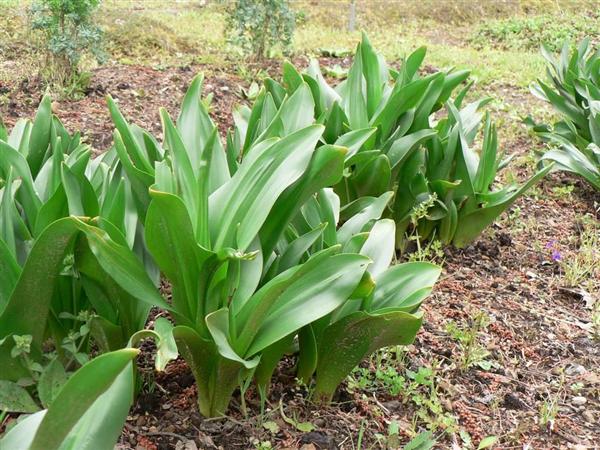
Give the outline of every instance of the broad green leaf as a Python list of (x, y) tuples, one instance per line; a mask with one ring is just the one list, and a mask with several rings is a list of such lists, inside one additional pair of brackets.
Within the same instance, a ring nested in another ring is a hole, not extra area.
[(223, 308), (212, 313), (206, 316), (206, 323), (220, 355), (228, 359), (238, 363), (249, 369), (255, 368), (259, 361), (259, 357), (247, 360), (237, 354), (230, 344), (229, 339), (230, 334), (229, 323), (230, 314), (228, 308)]
[(386, 155), (381, 154), (363, 164), (358, 165), (351, 179), (351, 183), (357, 196), (376, 196), (381, 195), (389, 189), (391, 182), (392, 170), (389, 159)]
[(63, 386), (67, 381), (68, 377), (63, 366), (57, 358), (55, 358), (44, 368), (37, 385), (39, 398), (44, 407), (48, 408), (49, 406), (57, 396)]
[(30, 169), (24, 156), (8, 144), (0, 140), (0, 168), (6, 173), (13, 167), (14, 174), (20, 178), (22, 183), (20, 189), (24, 191), (22, 196), (20, 196), (26, 216), (30, 226), (35, 222), (38, 210), (41, 206), (41, 201), (36, 190)]
[(363, 65), (362, 56), (359, 51), (355, 56), (354, 61), (348, 75), (346, 86), (346, 95), (342, 97), (341, 104), (349, 120), (350, 128), (354, 130), (358, 129), (365, 128), (369, 125), (369, 120), (365, 95), (363, 89)]
[(218, 139), (210, 139), (216, 127), (210, 118), (201, 99), (203, 76), (198, 74), (192, 81), (187, 91), (182, 104), (180, 114), (177, 120), (177, 127), (180, 133), (194, 171), (198, 175), (202, 170), (202, 160), (209, 161), (209, 193), (213, 191), (229, 180), (229, 172), (225, 154)]
[[(323, 145), (315, 151), (305, 173), (299, 180), (284, 191), (273, 207), (260, 232), (260, 238), (264, 254), (269, 255), (285, 228), (311, 196), (322, 189), (335, 184), (341, 180), (344, 166), (344, 160), (346, 152), (346, 148), (329, 145)], [(334, 231), (338, 220), (330, 224)]]
[(146, 216), (145, 238), (148, 249), (164, 275), (170, 280), (173, 292), (173, 307), (180, 316), (194, 323), (198, 314), (203, 314), (199, 295), (201, 268), (202, 263), (209, 255), (199, 247), (196, 243), (191, 221), (187, 211), (182, 201), (179, 197), (163, 192), (151, 191), (152, 199)]
[(380, 310), (386, 308), (395, 308), (410, 312), (414, 311), (420, 304), (423, 299), (428, 296), (441, 273), (441, 268), (433, 264), (422, 262), (412, 262), (397, 265), (380, 274), (376, 279), (377, 284), (371, 305), (373, 311)]
[(213, 236), (213, 248), (236, 247), (243, 252), (254, 239), (280, 194), (302, 176), (308, 165), (318, 139), (322, 133), (323, 127), (315, 125), (300, 130), (273, 143), (263, 150), (251, 152), (231, 180), (210, 196), (209, 207), (211, 222), (211, 236)]
[(0, 380), (0, 410), (2, 411), (16, 413), (32, 413), (39, 411), (39, 407), (32, 398), (26, 389), (11, 381), (4, 380)]
[(600, 190), (600, 165), (596, 166), (578, 149), (574, 146), (570, 144), (564, 143), (561, 148), (548, 151), (542, 157), (542, 159), (556, 162), (560, 168), (577, 174), (581, 176), (597, 189)]
[(483, 439), (482, 439), (478, 445), (477, 450), (481, 450), (492, 447), (498, 440), (498, 436), (488, 436)]
[(520, 187), (507, 192), (495, 202), (490, 204), (485, 204), (481, 207), (470, 212), (463, 214), (459, 213), (459, 221), (453, 243), (457, 247), (463, 247), (475, 239), (481, 232), (486, 227), (490, 224), (516, 200), (534, 184), (552, 169), (552, 165), (549, 165), (536, 173), (525, 183)]
[(21, 268), (2, 239), (0, 239), (0, 313), (1, 315), (10, 298), (12, 292), (16, 284), (21, 273)]
[(349, 148), (346, 154), (346, 161), (358, 152), (366, 141), (376, 132), (376, 128), (366, 128), (364, 129), (358, 129), (342, 135), (336, 140), (335, 145)]
[(421, 324), (421, 318), (401, 311), (393, 311), (382, 314), (370, 314), (360, 311), (344, 317), (326, 328), (319, 342), (319, 355), (316, 380), (315, 393), (317, 399), (323, 401), (330, 401), (337, 387), (361, 360), (379, 348), (387, 346), (404, 345), (412, 343)]
[[(277, 341), (306, 325), (328, 314), (345, 302), (355, 289), (362, 277), (370, 261), (368, 258), (353, 254), (339, 254), (331, 257), (326, 265), (319, 266), (299, 279), (277, 295), (259, 327), (246, 355), (253, 355)], [(260, 298), (271, 296), (273, 287), (277, 290), (277, 276), (272, 284), (268, 284), (260, 291), (256, 295)]]
[(22, 419), (5, 434), (0, 439), (0, 448), (4, 449), (19, 450), (30, 450), (30, 446), (37, 430), (47, 411), (48, 410), (43, 410), (22, 418)]
[(395, 254), (395, 233), (396, 229), (394, 221), (389, 219), (378, 220), (369, 232), (369, 236), (359, 252), (370, 258), (373, 262), (368, 271), (375, 279), (389, 267)]
[[(44, 231), (35, 242), (7, 305), (0, 316), (0, 336), (7, 336), (11, 334), (32, 336), (34, 348), (41, 349), (48, 315), (55, 284), (62, 266), (66, 250), (79, 230), (75, 219), (65, 218), (55, 222)], [(10, 380), (10, 374), (6, 375)], [(3, 358), (1, 351), (0, 358)]]
[[(121, 392), (120, 398), (126, 400), (127, 410), (133, 399), (132, 373), (124, 370), (129, 367), (131, 362), (137, 355), (139, 351), (135, 349), (125, 349), (101, 355), (81, 367), (65, 384), (40, 423), (29, 450), (49, 450), (60, 449), (65, 440), (73, 439), (72, 430), (84, 432), (75, 428), (77, 424), (103, 393), (107, 392), (123, 372), (124, 380), (129, 380), (131, 389)], [(118, 424), (118, 428), (112, 426), (112, 435), (107, 439), (114, 445), (122, 427), (127, 411), (124, 415), (113, 410), (114, 415), (105, 416), (105, 420)], [(95, 436), (105, 441), (104, 445), (97, 443), (98, 450), (107, 449), (106, 442), (107, 436)], [(109, 406), (104, 402), (101, 407)]]
[[(107, 100), (108, 107), (113, 121), (118, 132), (118, 134), (122, 140), (123, 146), (134, 167), (143, 172), (149, 174), (153, 174), (154, 170), (148, 157), (136, 139), (133, 131), (121, 113), (112, 97), (108, 95)], [(128, 158), (122, 157), (121, 160), (124, 161)]]
[(366, 106), (369, 118), (374, 113), (381, 100), (383, 91), (382, 75), (379, 72), (379, 64), (378, 57), (371, 45), (365, 33), (363, 33), (359, 49), (361, 53), (362, 68), (366, 84)]
[(39, 106), (31, 128), (31, 134), (29, 139), (29, 143), (27, 155), (27, 161), (31, 170), (32, 175), (35, 177), (39, 171), (42, 165), (44, 157), (49, 147), (52, 122), (51, 99), (48, 95), (45, 95), (42, 100)]
[(387, 152), (387, 157), (389, 158), (390, 166), (393, 168), (402, 163), (407, 155), (415, 148), (429, 139), (436, 134), (436, 131), (431, 129), (423, 129), (400, 138), (395, 141)]
[(379, 219), (387, 206), (393, 195), (393, 192), (386, 192), (376, 199), (375, 199), (366, 207), (346, 221), (338, 231), (338, 242), (343, 243), (347, 242), (353, 235), (362, 231), (365, 226), (369, 221)]

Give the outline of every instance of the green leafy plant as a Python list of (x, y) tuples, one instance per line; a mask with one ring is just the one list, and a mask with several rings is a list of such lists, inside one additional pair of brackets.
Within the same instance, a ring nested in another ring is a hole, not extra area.
[[(143, 328), (152, 305), (166, 305), (153, 286), (158, 273), (151, 261), (142, 262), (144, 251), (136, 234), (140, 225), (132, 203), (129, 185), (121, 178), (119, 162), (108, 154), (92, 160), (90, 147), (82, 143), (78, 134), (70, 135), (50, 110), (50, 97), (44, 97), (34, 120), (19, 120), (10, 133), (4, 127), (0, 131), (0, 362), (3, 368), (0, 378), (0, 396), (5, 396), (0, 409), (12, 413), (36, 412), (40, 406), (49, 407), (74, 371), (88, 362), (91, 351), (107, 352), (125, 347), (134, 333)], [(133, 271), (150, 286), (150, 293), (141, 286), (129, 293), (120, 288), (117, 282), (131, 275), (126, 271)], [(139, 259), (131, 249), (140, 251)]]
[[(394, 200), (385, 215), (397, 223), (397, 246), (404, 248), (407, 233), (411, 235), (413, 211), (436, 195), (435, 201), (416, 225), (420, 239), (436, 239), (462, 247), (473, 240), (523, 193), (550, 169), (543, 168), (522, 186), (512, 185), (494, 189), (497, 172), (507, 164), (498, 151), (496, 130), (489, 117), (479, 111), (490, 99), (484, 99), (462, 106), (464, 99), (472, 83), (468, 84), (451, 99), (452, 93), (470, 76), (468, 71), (449, 71), (420, 76), (419, 69), (425, 57), (425, 48), (420, 48), (404, 60), (399, 72), (388, 68), (382, 56), (374, 51), (364, 34), (347, 77), (334, 88), (327, 84), (315, 60), (302, 75), (290, 63), (283, 66), (283, 85), (266, 78), (264, 92), (258, 96), (253, 108), (240, 108), (236, 122), (244, 141), (232, 139), (239, 152), (252, 143), (252, 136), (242, 131), (259, 121), (262, 113), (277, 108), (286, 93), (291, 94), (301, 85), (308, 84), (315, 103), (314, 118), (326, 126), (320, 143), (345, 146), (349, 149), (346, 155), (344, 177), (334, 188), (344, 206), (389, 191), (394, 191)], [(483, 128), (483, 143), (479, 153), (473, 147), (479, 128)], [(447, 114), (441, 118), (435, 113), (445, 106)]]
[[(225, 412), (234, 388), (258, 365), (260, 355), (269, 347), (311, 322), (327, 314), (347, 300), (358, 286), (369, 262), (368, 257), (342, 252), (337, 246), (316, 254), (301, 264), (301, 255), (287, 257), (285, 266), (267, 274), (275, 244), (288, 225), (289, 218), (322, 183), (321, 179), (330, 163), (343, 157), (344, 149), (324, 147), (315, 153), (315, 146), (323, 127), (309, 124), (313, 118), (305, 113), (313, 108), (310, 96), (289, 98), (291, 116), (285, 123), (284, 137), (267, 133), (249, 149), (240, 164), (230, 172), (218, 139), (216, 127), (210, 120), (200, 99), (201, 79), (197, 78), (188, 91), (176, 127), (166, 112), (162, 111), (165, 140), (165, 158), (155, 164), (155, 182), (150, 191), (151, 200), (145, 217), (146, 244), (164, 275), (171, 281), (173, 293), (171, 311), (177, 324), (173, 332), (181, 353), (191, 366), (198, 385), (200, 412), (207, 416), (221, 415)], [(116, 145), (127, 159), (137, 156), (135, 141), (127, 139), (131, 129), (128, 124), (119, 121)], [(305, 101), (298, 110), (293, 109), (298, 99)], [(140, 159), (140, 166), (150, 167), (148, 160)]]
[[(25, 412), (33, 414), (21, 417), (14, 423), (9, 425), (7, 432), (0, 438), (0, 447), (15, 450), (54, 450), (70, 448), (85, 450), (109, 450), (113, 448), (121, 433), (135, 394), (135, 374), (133, 361), (140, 351), (135, 347), (141, 339), (149, 337), (156, 339), (157, 349), (155, 364), (156, 370), (163, 370), (168, 362), (177, 355), (172, 336), (164, 332), (169, 329), (167, 324), (159, 319), (156, 327), (159, 332), (144, 330), (132, 336), (126, 348), (103, 354), (86, 363), (66, 380), (62, 373), (58, 385), (56, 375), (48, 374), (48, 388), (53, 390), (53, 400), (41, 411), (30, 398), (30, 409)], [(6, 392), (3, 388), (0, 392), (0, 410)]]
[(341, 245), (346, 251), (354, 251), (369, 257), (373, 262), (368, 269), (368, 282), (362, 292), (357, 292), (353, 300), (340, 306), (329, 315), (305, 327), (299, 334), (300, 349), (298, 367), (298, 378), (308, 382), (315, 375), (314, 395), (317, 401), (326, 402), (331, 400), (337, 387), (360, 361), (382, 347), (411, 344), (421, 324), (422, 316), (418, 309), (422, 301), (430, 292), (441, 271), (439, 267), (428, 263), (406, 263), (389, 267), (394, 258), (395, 224), (391, 219), (379, 219), (392, 196), (391, 191), (376, 198), (365, 198), (361, 205), (348, 206), (345, 210), (339, 210), (340, 200), (332, 189), (322, 191), (304, 206), (301, 215), (294, 221), (295, 229), (300, 232), (320, 223), (334, 223), (337, 217), (344, 221), (336, 232), (335, 227), (325, 230), (326, 235), (322, 242), (316, 242), (313, 246)]
[(40, 31), (43, 35), (47, 53), (46, 67), (44, 73), (46, 78), (62, 87), (80, 84), (82, 79), (79, 70), (80, 62), (85, 53), (91, 53), (99, 62), (105, 58), (101, 46), (102, 32), (94, 21), (94, 13), (101, 0), (35, 0), (32, 4), (30, 10), (32, 29)]
[(585, 39), (571, 52), (568, 41), (564, 44), (559, 58), (555, 58), (547, 47), (542, 46), (542, 54), (547, 62), (547, 71), (551, 84), (547, 84), (540, 80), (532, 86), (532, 93), (539, 98), (551, 104), (562, 118), (552, 126), (545, 124), (537, 124), (529, 117), (525, 122), (544, 140), (551, 144), (552, 148), (543, 154), (542, 161), (554, 161), (558, 169), (569, 171), (581, 176), (595, 188), (600, 191), (600, 50), (595, 50), (591, 47), (589, 39)]
[(236, 0), (234, 5), (230, 7), (228, 18), (228, 25), (231, 30), (231, 42), (241, 48), (244, 52), (252, 55), (258, 59), (271, 56), (275, 49), (285, 52), (290, 50), (295, 24), (295, 15), (287, 0), (264, 0), (259, 2), (251, 0)]
[[(201, 77), (191, 84), (176, 123), (162, 110), (164, 151), (147, 152), (148, 135), (126, 122), (110, 98), (109, 103), (116, 126), (115, 147), (129, 175), (150, 187), (150, 200), (145, 217), (145, 242), (164, 275), (171, 281), (173, 295), (170, 310), (177, 324), (173, 332), (181, 353), (191, 366), (198, 384), (200, 412), (207, 416), (224, 414), (233, 391), (242, 380), (254, 376), (263, 396), (275, 366), (298, 334), (300, 342), (298, 377), (309, 381), (316, 372), (315, 393), (322, 400), (329, 401), (338, 384), (361, 359), (382, 345), (411, 343), (422, 319), (416, 310), (439, 275), (439, 268), (429, 264), (409, 264), (387, 269), (393, 258), (395, 227), (392, 220), (377, 221), (392, 197), (390, 192), (367, 198), (341, 213), (339, 197), (328, 187), (341, 180), (348, 148), (335, 145), (317, 145), (325, 127), (313, 124), (314, 104), (309, 85), (303, 84), (287, 96), (284, 92), (277, 105), (261, 92), (257, 105), (245, 117), (237, 116), (238, 126), (228, 137), (225, 152), (201, 99)], [(348, 337), (362, 335), (359, 345)], [(337, 229), (340, 216), (344, 223)]]
[[(131, 185), (122, 176), (122, 167), (112, 153), (91, 160), (91, 148), (81, 142), (79, 134), (70, 135), (51, 111), (49, 97), (44, 97), (33, 121), (23, 119), (18, 121), (12, 131), (1, 133), (6, 140), (0, 136), (0, 181), (3, 186), (0, 198), (1, 215), (0, 220), (0, 253), (5, 265), (12, 268), (7, 274), (0, 295), (0, 312), (7, 303), (20, 270), (29, 258), (32, 247), (47, 228), (60, 219), (72, 216), (83, 218), (74, 226), (106, 233), (106, 241), (114, 241), (115, 247), (122, 246), (134, 249), (144, 263), (144, 268), (154, 282), (158, 283), (158, 272), (145, 251), (135, 208)], [(81, 324), (76, 319), (82, 311), (95, 311), (89, 323), (90, 332), (102, 350), (114, 350), (122, 347), (133, 333), (143, 328), (150, 306), (119, 288), (105, 269), (98, 264), (90, 249), (90, 241), (79, 239), (74, 239), (64, 243), (57, 261), (54, 290), (50, 292), (51, 333), (59, 344), (74, 326), (78, 330)], [(83, 222), (95, 224), (91, 228), (82, 226)], [(57, 247), (49, 246), (46, 251), (56, 251)]]
[(0, 447), (17, 450), (56, 449), (62, 448), (97, 449), (108, 449), (113, 447), (119, 436), (133, 400), (133, 374), (131, 362), (139, 352), (135, 349), (123, 349), (97, 357), (77, 371), (63, 386), (50, 407), (20, 419), (0, 440)]

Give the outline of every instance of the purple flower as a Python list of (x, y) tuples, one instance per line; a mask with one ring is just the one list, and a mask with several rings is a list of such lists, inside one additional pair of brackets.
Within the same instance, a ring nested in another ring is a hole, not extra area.
[(546, 249), (551, 249), (555, 247), (556, 241), (557, 240), (550, 240), (545, 246)]
[(557, 262), (562, 260), (562, 258), (561, 254), (557, 249), (553, 249), (552, 252), (552, 259)]

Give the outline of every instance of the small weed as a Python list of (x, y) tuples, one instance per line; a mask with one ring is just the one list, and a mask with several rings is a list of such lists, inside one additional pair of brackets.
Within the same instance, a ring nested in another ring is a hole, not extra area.
[(473, 366), (477, 366), (484, 370), (489, 370), (493, 363), (487, 359), (489, 352), (479, 343), (478, 338), (479, 333), (485, 330), (490, 323), (490, 319), (487, 314), (480, 312), (474, 317), (469, 326), (465, 327), (461, 327), (452, 321), (447, 324), (446, 329), (450, 336), (457, 341), (460, 351), (460, 359), (458, 364), (460, 371), (465, 371)]
[(253, 442), (254, 448), (257, 450), (269, 450), (273, 449), (272, 445), (270, 441), (261, 441), (257, 439), (256, 438)]
[(374, 391), (382, 389), (392, 396), (400, 398), (403, 403), (410, 403), (416, 408), (415, 425), (419, 422), (423, 424), (432, 431), (442, 430), (452, 433), (456, 431), (458, 427), (455, 417), (445, 410), (438, 393), (437, 382), (437, 368), (439, 363), (434, 360), (431, 367), (421, 367), (416, 371), (407, 370), (399, 371), (389, 360), (386, 365), (376, 365), (372, 358), (371, 364), (378, 368), (374, 371), (368, 368), (360, 367), (355, 369), (348, 379), (349, 390)]
[(427, 261), (435, 263), (443, 264), (444, 254), (442, 244), (433, 236), (425, 242), (419, 233), (419, 229), (418, 225), (420, 221), (428, 216), (429, 212), (435, 205), (437, 201), (437, 194), (433, 193), (425, 200), (414, 207), (410, 215), (411, 230), (405, 238), (409, 241), (413, 241), (416, 245), (416, 250), (408, 255), (409, 261)]
[(553, 196), (557, 199), (570, 199), (572, 198), (572, 194), (574, 191), (574, 185), (567, 185), (563, 186), (557, 186), (552, 189)]
[(592, 335), (596, 341), (600, 341), (600, 301), (596, 301), (593, 306), (591, 317), (591, 323)]
[(542, 403), (540, 407), (539, 416), (540, 425), (545, 428), (549, 432), (553, 431), (554, 427), (555, 420), (558, 413), (558, 397), (556, 396), (549, 395)]

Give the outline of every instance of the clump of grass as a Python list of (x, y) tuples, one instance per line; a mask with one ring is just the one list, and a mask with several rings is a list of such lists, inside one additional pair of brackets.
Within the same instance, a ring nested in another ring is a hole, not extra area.
[(102, 18), (106, 36), (107, 49), (112, 58), (123, 63), (143, 64), (160, 62), (165, 64), (178, 63), (192, 59), (205, 58), (210, 55), (224, 52), (226, 43), (224, 32), (225, 20), (222, 8), (218, 5), (212, 6), (196, 10), (136, 9), (125, 14), (126, 10), (105, 7)]
[(584, 13), (563, 15), (545, 14), (526, 17), (513, 17), (486, 21), (479, 26), (470, 40), (472, 44), (480, 48), (485, 47), (518, 50), (537, 50), (543, 44), (553, 51), (559, 51), (564, 41), (568, 40), (575, 43), (587, 36), (594, 42), (600, 42), (600, 16), (597, 12), (592, 14)]
[(585, 217), (582, 223), (582, 229), (579, 236), (578, 249), (574, 254), (565, 256), (561, 261), (561, 268), (563, 272), (565, 281), (569, 286), (578, 287), (589, 282), (600, 280), (600, 226), (591, 219)]

